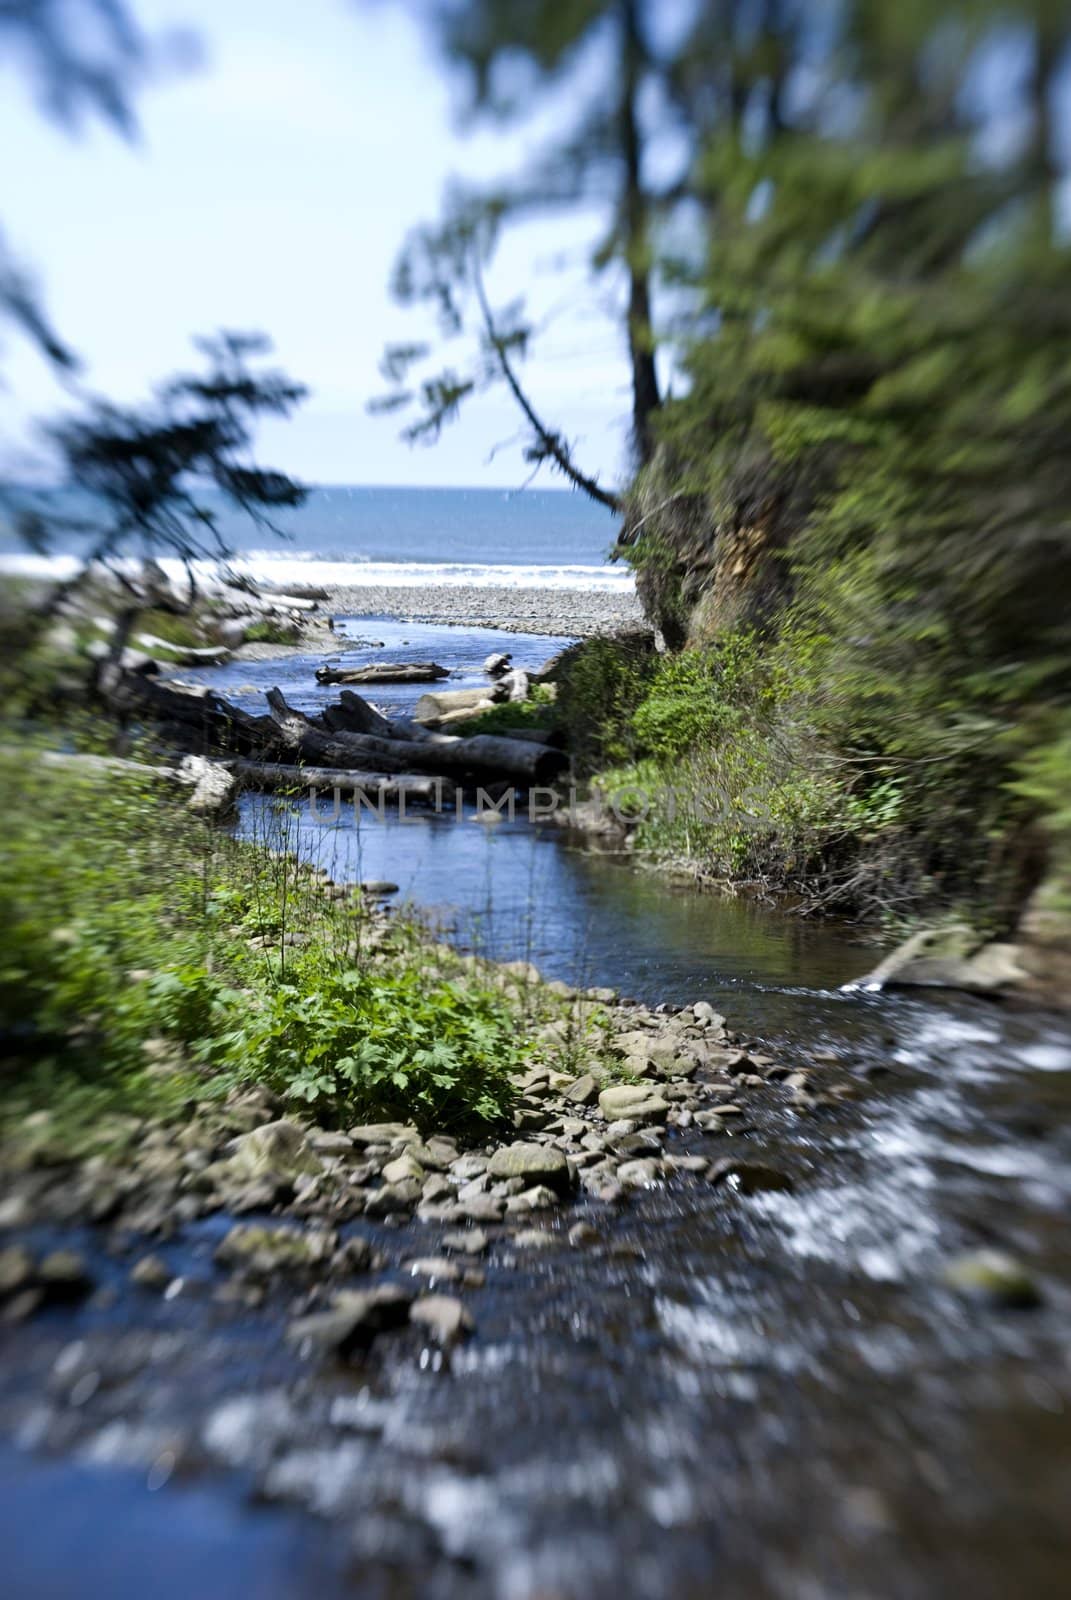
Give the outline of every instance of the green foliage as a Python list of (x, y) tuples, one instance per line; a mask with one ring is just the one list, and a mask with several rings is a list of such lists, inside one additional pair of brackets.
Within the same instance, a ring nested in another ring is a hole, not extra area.
[(556, 695), (553, 686), (536, 684), (532, 686), (529, 696), (525, 701), (514, 703), (506, 702), (493, 706), (464, 725), (465, 735), (486, 734), (504, 734), (513, 729), (525, 729), (553, 734), (558, 726), (559, 719), (556, 704)]
[(607, 763), (628, 760), (638, 751), (632, 716), (654, 671), (656, 662), (649, 635), (625, 635), (613, 638), (594, 638), (586, 641), (563, 661), (558, 684), (558, 712), (561, 726), (581, 770), (590, 771)]
[(523, 1060), (514, 1019), (501, 999), (469, 982), (429, 981), (417, 961), (382, 972), (322, 962), (319, 951), (294, 962), (287, 982), (276, 985), (258, 1006), (238, 1006), (220, 1030), (199, 1047), (216, 1067), (226, 1064), (237, 1076), (268, 1083), (288, 1097), (334, 1116), (408, 1118), (428, 1126), (492, 1124), (502, 1119), (513, 1095), (509, 1076)]
[(326, 1118), (400, 1116), (428, 1125), (485, 1126), (507, 1115), (513, 1094), (510, 1080), (530, 1042), (528, 1026), (499, 988), (438, 949), (433, 972), (423, 940), (400, 923), (387, 948), (372, 939), (360, 901), (336, 902), (322, 894), (317, 877), (285, 855), (230, 840), (183, 812), (162, 787), (76, 767), (36, 771), (29, 747), (0, 759), (9, 802), (0, 877), (0, 1023), (19, 1068), (9, 1076), (1, 1116), (17, 1117), (47, 1102), (89, 1117), (117, 1108), (138, 1112), (174, 1108), (185, 1097), (214, 1097), (237, 1083), (262, 1082)]

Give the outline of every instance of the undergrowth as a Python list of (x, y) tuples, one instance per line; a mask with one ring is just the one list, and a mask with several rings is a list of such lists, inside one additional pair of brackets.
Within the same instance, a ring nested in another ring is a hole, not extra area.
[(187, 814), (174, 794), (154, 781), (40, 768), (28, 747), (0, 755), (8, 802), (0, 872), (0, 1020), (9, 1058), (0, 1118), (11, 1121), (46, 1107), (80, 1124), (115, 1109), (138, 1114), (174, 1111), (190, 1100), (218, 1098), (243, 1084), (264, 1084), (327, 1123), (399, 1117), (426, 1127), (479, 1129), (507, 1119), (514, 1094), (511, 1078), (530, 1054), (534, 1020), (494, 976), (475, 971), (400, 918), (385, 926), (354, 895), (341, 896), (289, 853), (237, 842)]

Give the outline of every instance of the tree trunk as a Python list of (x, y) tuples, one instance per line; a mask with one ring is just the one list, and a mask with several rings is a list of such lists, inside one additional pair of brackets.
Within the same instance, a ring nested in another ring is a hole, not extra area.
[(653, 451), (652, 418), (661, 404), (653, 345), (649, 253), (649, 205), (643, 185), (641, 140), (638, 118), (638, 104), (646, 55), (641, 32), (639, 0), (621, 0), (622, 62), (622, 96), (620, 114), (620, 129), (624, 167), (622, 214), (625, 253), (629, 282), (629, 297), (627, 331), (632, 378), (632, 410), (634, 443), (640, 465), (648, 463)]

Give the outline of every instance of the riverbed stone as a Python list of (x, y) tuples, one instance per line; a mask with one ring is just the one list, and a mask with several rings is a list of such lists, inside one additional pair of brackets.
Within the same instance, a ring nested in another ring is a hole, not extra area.
[(554, 1246), (559, 1241), (556, 1235), (547, 1229), (537, 1228), (520, 1230), (514, 1235), (513, 1242), (518, 1248), (527, 1249), (544, 1249)]
[(1021, 1262), (999, 1250), (982, 1249), (961, 1255), (946, 1264), (943, 1273), (944, 1281), (959, 1293), (994, 1306), (1015, 1309), (1032, 1309), (1042, 1304), (1041, 1292), (1027, 1269)]
[(337, 1236), (333, 1230), (293, 1228), (236, 1224), (227, 1234), (216, 1249), (214, 1259), (222, 1266), (237, 1268), (254, 1276), (266, 1276), (276, 1273), (311, 1271), (330, 1260), (337, 1248)]
[(427, 1329), (441, 1346), (448, 1347), (468, 1336), (474, 1328), (474, 1320), (462, 1301), (454, 1296), (438, 1294), (422, 1295), (412, 1305), (409, 1312), (410, 1322)]
[(0, 1251), (0, 1296), (16, 1295), (29, 1288), (34, 1281), (35, 1269), (33, 1258), (22, 1245), (12, 1245)]
[(595, 1245), (599, 1242), (600, 1236), (595, 1228), (586, 1222), (581, 1221), (574, 1224), (569, 1230), (567, 1235), (569, 1244), (575, 1248), (585, 1248)]
[(479, 1177), (486, 1172), (488, 1165), (488, 1157), (475, 1152), (469, 1152), (462, 1155), (450, 1165), (449, 1171), (454, 1178), (460, 1182), (466, 1182)]
[(343, 1291), (335, 1296), (329, 1310), (293, 1320), (287, 1330), (287, 1339), (300, 1345), (308, 1344), (323, 1351), (332, 1351), (344, 1357), (368, 1348), (378, 1335), (402, 1326), (407, 1322), (414, 1297), (412, 1293), (397, 1285), (383, 1285), (364, 1291)]
[(149, 1289), (162, 1290), (168, 1285), (173, 1275), (163, 1260), (158, 1256), (150, 1254), (139, 1259), (132, 1268), (130, 1274), (130, 1281), (137, 1286)]
[(92, 1291), (95, 1283), (84, 1259), (76, 1250), (58, 1249), (47, 1254), (37, 1265), (35, 1275), (37, 1287), (42, 1290), (47, 1300), (62, 1301), (82, 1299)]
[(410, 1148), (384, 1165), (381, 1174), (383, 1181), (387, 1184), (399, 1184), (411, 1179), (423, 1181), (425, 1172), (419, 1161), (414, 1157)]
[(652, 1158), (639, 1158), (623, 1162), (617, 1169), (616, 1178), (621, 1185), (632, 1188), (653, 1186), (659, 1182), (661, 1174), (660, 1163)]
[(649, 1085), (619, 1085), (602, 1090), (599, 1096), (599, 1106), (604, 1117), (610, 1123), (624, 1119), (636, 1124), (664, 1122), (669, 1108), (668, 1103), (648, 1086)]
[(423, 1277), (436, 1281), (448, 1283), (461, 1281), (462, 1272), (458, 1265), (445, 1257), (421, 1257), (405, 1262), (406, 1270), (410, 1276)]
[(414, 1127), (396, 1122), (373, 1124), (360, 1124), (350, 1128), (348, 1132), (350, 1139), (355, 1143), (366, 1146), (379, 1144), (390, 1146), (400, 1142), (408, 1142), (419, 1143), (419, 1131)]
[(384, 1216), (411, 1211), (419, 1202), (421, 1195), (421, 1185), (418, 1180), (410, 1178), (393, 1184), (385, 1184), (379, 1188), (370, 1192), (365, 1203), (365, 1214), (373, 1217)]
[(319, 1164), (308, 1147), (304, 1129), (285, 1119), (263, 1125), (237, 1137), (228, 1148), (229, 1159), (226, 1164), (231, 1174), (238, 1179), (254, 1180), (264, 1178), (292, 1180), (299, 1175), (320, 1170)]
[(583, 1106), (591, 1106), (597, 1101), (599, 1093), (599, 1083), (592, 1073), (585, 1073), (568, 1084), (563, 1091), (563, 1098), (574, 1105)]
[(761, 1162), (728, 1156), (712, 1162), (707, 1170), (707, 1180), (713, 1184), (725, 1184), (744, 1195), (752, 1195), (763, 1192), (790, 1192), (795, 1187), (790, 1176), (777, 1168)]
[(488, 1170), (491, 1177), (497, 1179), (509, 1179), (518, 1178), (532, 1184), (545, 1185), (560, 1194), (567, 1193), (572, 1186), (572, 1178), (566, 1156), (553, 1145), (518, 1142), (497, 1149), (491, 1159)]
[(474, 1255), (483, 1253), (487, 1249), (488, 1241), (487, 1234), (477, 1227), (472, 1229), (454, 1231), (444, 1234), (440, 1242), (444, 1250)]

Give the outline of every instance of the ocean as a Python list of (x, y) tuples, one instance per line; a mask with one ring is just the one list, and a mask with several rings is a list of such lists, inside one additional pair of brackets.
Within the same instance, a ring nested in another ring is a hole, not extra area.
[[(276, 585), (382, 585), (419, 588), (460, 585), (572, 589), (626, 592), (633, 584), (628, 568), (606, 560), (617, 530), (612, 515), (580, 495), (569, 491), (331, 486), (314, 489), (302, 507), (277, 518), (287, 537), (276, 540), (236, 513), (222, 513), (219, 524), (236, 556), (231, 565), (260, 581)], [(58, 536), (47, 555), (25, 553), (10, 530), (0, 529), (0, 572), (64, 576), (76, 569), (79, 541), (71, 535)], [(73, 510), (71, 498), (66, 496), (65, 510)]]

